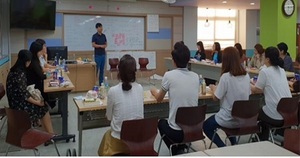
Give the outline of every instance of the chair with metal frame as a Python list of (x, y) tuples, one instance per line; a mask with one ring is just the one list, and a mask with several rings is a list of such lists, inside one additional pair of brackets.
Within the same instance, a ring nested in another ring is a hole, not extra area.
[(289, 98), (281, 98), (279, 102), (277, 107), (277, 111), (280, 113), (283, 118), (284, 123), (283, 124), (282, 126), (278, 127), (273, 126), (269, 124), (267, 124), (269, 127), (269, 137), (273, 143), (275, 143), (274, 138), (274, 134), (277, 128), (278, 129), (286, 128), (294, 126), (298, 126), (298, 111), (299, 97), (291, 97)]
[(121, 135), (120, 137), (123, 142), (128, 146), (130, 152), (130, 156), (157, 156), (158, 154), (154, 149), (154, 142), (157, 135), (157, 130), (158, 118), (145, 118), (143, 119), (129, 120), (123, 121), (121, 129)]
[[(187, 152), (189, 152), (189, 149), (196, 151), (192, 148), (191, 147), (191, 143), (195, 141), (201, 140), (204, 142), (205, 148), (206, 149), (205, 137), (203, 134), (203, 125), (205, 118), (206, 113), (207, 105), (200, 105), (202, 106), (186, 107), (180, 107), (177, 109), (175, 121), (178, 126), (183, 130), (184, 137), (182, 142), (178, 143), (173, 143), (170, 147), (170, 155), (172, 155), (172, 147), (176, 145), (187, 144), (188, 144)], [(158, 154), (160, 150), (163, 137), (167, 137), (164, 134), (161, 138), (159, 145)]]
[(11, 145), (13, 145), (19, 147), (23, 149), (32, 149), (34, 152), (35, 156), (38, 156), (39, 154), (37, 147), (45, 143), (50, 140), (54, 145), (58, 156), (60, 156), (58, 149), (55, 142), (53, 140), (54, 134), (47, 133), (47, 132), (32, 128), (30, 119), (28, 113), (24, 111), (20, 110), (16, 110), (8, 108), (5, 108), (7, 116), (7, 131), (6, 142), (9, 144), (6, 151), (6, 156), (8, 155), (9, 149)]
[(246, 135), (250, 134), (249, 143), (254, 133), (254, 135), (259, 142), (259, 138), (257, 134), (258, 133), (260, 132), (260, 128), (259, 128), (257, 120), (259, 112), (260, 107), (259, 104), (259, 100), (238, 100), (233, 103), (233, 105), (231, 113), (232, 117), (237, 120), (239, 124), (239, 128), (227, 128), (223, 127), (216, 129), (213, 135), (209, 148), (211, 148), (214, 139), (216, 134), (219, 129), (223, 130), (226, 133), (225, 144), (227, 144), (227, 139), (230, 137), (234, 137), (238, 136), (238, 138), (237, 142), (238, 144), (241, 135)]

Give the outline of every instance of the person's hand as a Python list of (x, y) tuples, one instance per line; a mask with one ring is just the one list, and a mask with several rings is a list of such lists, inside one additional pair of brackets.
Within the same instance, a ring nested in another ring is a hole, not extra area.
[(45, 106), (44, 101), (38, 100), (36, 101), (36, 105), (40, 106), (44, 106), (44, 104)]
[(157, 93), (157, 89), (156, 88), (152, 88), (150, 91), (153, 96), (155, 96)]
[(213, 93), (216, 89), (216, 85), (212, 84), (210, 84), (209, 87)]

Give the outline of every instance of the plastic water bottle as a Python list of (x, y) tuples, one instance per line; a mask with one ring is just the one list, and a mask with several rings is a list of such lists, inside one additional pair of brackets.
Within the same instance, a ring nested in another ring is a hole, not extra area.
[(99, 90), (100, 96), (99, 94), (100, 98), (100, 99), (104, 99), (106, 96), (106, 92), (104, 84), (105, 83), (101, 83), (101, 85)]
[(65, 70), (66, 62), (64, 58), (62, 61), (62, 70), (64, 70), (66, 72)]
[(201, 74), (199, 76), (199, 93), (202, 94), (202, 88), (203, 78)]
[(108, 77), (106, 75), (104, 79), (104, 84), (106, 91), (107, 93), (110, 87), (108, 81)]
[(57, 56), (55, 56), (54, 61), (54, 66), (58, 65), (57, 60)]
[(206, 84), (205, 79), (203, 79), (202, 84), (202, 90), (201, 94), (204, 95), (206, 95)]

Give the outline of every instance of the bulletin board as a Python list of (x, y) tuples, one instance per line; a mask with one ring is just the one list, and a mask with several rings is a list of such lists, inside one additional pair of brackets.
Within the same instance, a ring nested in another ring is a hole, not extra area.
[(95, 49), (92, 46), (92, 37), (96, 32), (95, 24), (99, 22), (103, 25), (103, 32), (106, 36), (108, 45), (106, 50), (145, 50), (145, 17), (106, 16), (94, 15), (82, 15), (64, 14), (64, 45), (67, 46), (69, 51), (90, 51)]

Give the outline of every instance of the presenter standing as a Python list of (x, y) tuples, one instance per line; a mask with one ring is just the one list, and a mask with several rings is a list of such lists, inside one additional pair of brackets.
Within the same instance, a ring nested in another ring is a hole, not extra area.
[(95, 26), (97, 33), (95, 33), (92, 37), (92, 45), (94, 48), (94, 56), (97, 67), (97, 74), (99, 81), (99, 86), (103, 83), (104, 75), (104, 69), (106, 57), (106, 53), (105, 49), (107, 46), (107, 40), (105, 34), (102, 33), (103, 29), (102, 25), (101, 23), (97, 23)]

